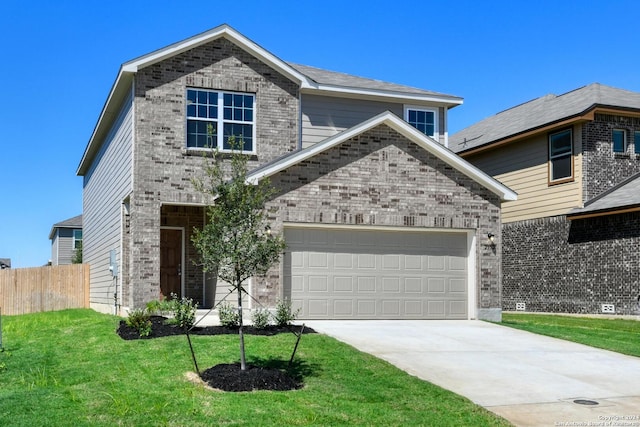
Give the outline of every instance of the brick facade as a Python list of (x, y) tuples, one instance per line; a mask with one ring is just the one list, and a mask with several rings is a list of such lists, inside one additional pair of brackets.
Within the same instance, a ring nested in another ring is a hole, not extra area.
[(553, 217), (503, 224), (503, 310), (516, 310), (516, 303), (525, 303), (527, 312), (601, 313), (601, 304), (614, 304), (617, 314), (640, 315), (639, 304), (640, 294), (640, 213), (630, 213), (569, 221), (563, 216)]
[[(415, 227), (445, 229), (470, 229), (475, 231), (477, 246), (477, 295), (478, 317), (499, 319), (501, 303), (500, 238), (500, 202), (499, 197), (386, 126), (379, 126), (275, 175), (270, 182), (280, 191), (269, 205), (273, 212), (273, 230), (282, 233), (284, 223), (314, 223), (332, 225)], [(280, 268), (276, 268), (256, 287), (259, 300), (271, 303), (281, 295)], [(497, 247), (487, 245), (487, 233), (496, 233)]]
[[(255, 167), (296, 149), (298, 145), (299, 94), (297, 84), (284, 77), (226, 39), (222, 38), (210, 43), (182, 53), (141, 70), (136, 75), (134, 109), (135, 130), (133, 191), (130, 206), (130, 244), (123, 258), (130, 257), (128, 277), (124, 292), (130, 304), (136, 307), (159, 297), (160, 226), (173, 220), (168, 210), (161, 219), (161, 206), (168, 204), (203, 204), (203, 197), (192, 187), (191, 178), (202, 175), (203, 156), (198, 152), (189, 152), (186, 147), (186, 88), (191, 87), (254, 93), (256, 97), (256, 116), (255, 137), (257, 154), (250, 159), (249, 167)], [(198, 292), (188, 284), (187, 292)]]
[[(625, 180), (629, 177), (640, 172), (640, 153), (636, 153), (634, 149), (634, 131), (640, 131), (640, 118), (627, 117), (619, 115), (595, 114), (595, 120), (584, 124), (582, 130), (583, 152), (583, 200), (587, 201)], [(621, 129), (626, 131), (627, 149), (625, 153), (614, 153), (612, 149), (612, 133), (613, 129)]]

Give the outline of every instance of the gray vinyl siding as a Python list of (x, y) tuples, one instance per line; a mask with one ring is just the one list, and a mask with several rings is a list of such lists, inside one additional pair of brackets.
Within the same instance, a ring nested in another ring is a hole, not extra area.
[(58, 248), (59, 234), (57, 229), (52, 240), (52, 249), (51, 260), (50, 260), (52, 265), (58, 265)]
[(91, 277), (90, 302), (92, 307), (101, 311), (109, 311), (114, 304), (115, 282), (109, 270), (110, 251), (115, 249), (119, 265), (121, 258), (121, 225), (122, 201), (131, 193), (133, 126), (132, 96), (128, 96), (123, 103), (118, 117), (84, 178), (83, 199), (83, 261), (91, 266)]
[(64, 265), (71, 264), (74, 255), (73, 242), (73, 229), (61, 228), (56, 231), (52, 245), (52, 265)]
[(378, 114), (388, 110), (403, 118), (403, 103), (392, 103), (313, 95), (303, 94), (302, 99), (302, 148), (307, 147), (354, 126)]

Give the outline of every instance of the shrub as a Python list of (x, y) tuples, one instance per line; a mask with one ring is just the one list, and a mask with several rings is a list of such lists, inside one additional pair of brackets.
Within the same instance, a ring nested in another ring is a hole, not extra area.
[(146, 306), (148, 313), (152, 314), (164, 316), (174, 312), (175, 308), (175, 300), (165, 298), (161, 300), (156, 300), (148, 302)]
[(184, 297), (177, 299), (177, 294), (172, 294), (171, 309), (173, 316), (172, 318), (168, 319), (167, 323), (176, 325), (183, 329), (189, 329), (195, 324), (195, 316), (197, 308), (197, 303), (194, 303), (192, 299)]
[(148, 311), (144, 308), (145, 309), (134, 309), (130, 311), (128, 316), (125, 321), (128, 326), (136, 329), (141, 338), (150, 335), (152, 325)]
[(290, 300), (281, 300), (277, 302), (275, 317), (275, 322), (277, 326), (285, 326), (289, 325), (294, 321), (295, 321), (300, 311), (300, 307), (293, 313)]
[(239, 326), (239, 315), (236, 307), (231, 306), (229, 302), (219, 305), (218, 310), (219, 318), (221, 326), (230, 327), (235, 327)]
[(268, 327), (270, 323), (270, 318), (271, 316), (268, 310), (263, 308), (258, 308), (252, 312), (252, 322), (254, 327), (258, 329), (264, 329)]

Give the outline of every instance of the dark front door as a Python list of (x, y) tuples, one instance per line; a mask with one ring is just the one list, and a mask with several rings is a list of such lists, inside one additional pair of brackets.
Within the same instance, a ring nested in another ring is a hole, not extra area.
[(160, 262), (160, 296), (168, 299), (173, 292), (180, 298), (181, 296), (182, 253), (182, 230), (168, 229), (161, 229)]

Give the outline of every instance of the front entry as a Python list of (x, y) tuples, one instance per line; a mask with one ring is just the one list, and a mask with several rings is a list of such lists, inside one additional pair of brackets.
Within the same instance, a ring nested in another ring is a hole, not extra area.
[(176, 294), (178, 298), (182, 297), (181, 287), (182, 281), (182, 250), (183, 230), (179, 229), (163, 229), (161, 231), (160, 260), (160, 298), (169, 298), (172, 293)]

